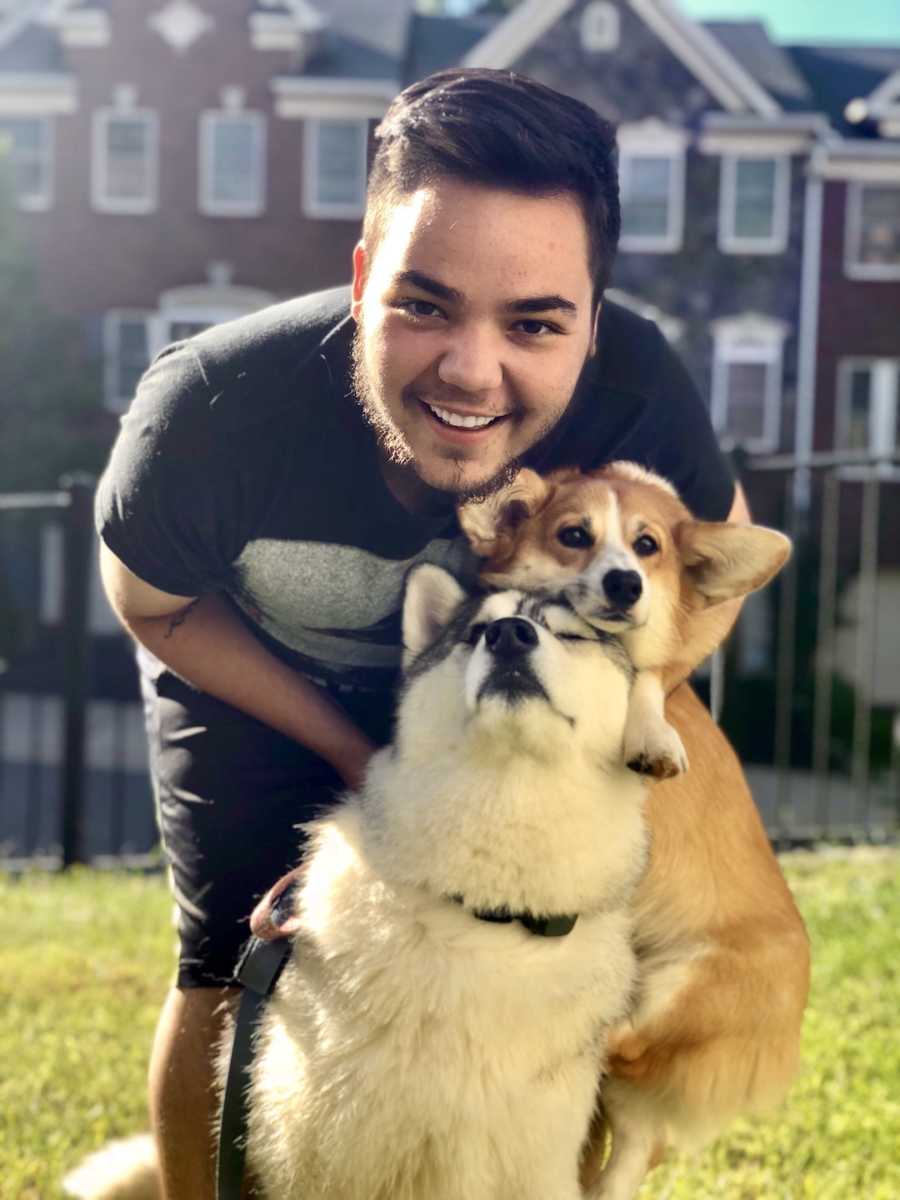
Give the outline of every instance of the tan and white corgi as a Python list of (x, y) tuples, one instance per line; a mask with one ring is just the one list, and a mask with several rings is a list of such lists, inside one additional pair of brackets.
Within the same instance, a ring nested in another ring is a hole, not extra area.
[[(790, 543), (774, 531), (695, 521), (667, 482), (631, 464), (620, 463), (589, 475), (564, 470), (544, 479), (525, 471), (506, 489), (482, 504), (466, 506), (459, 515), (474, 549), (486, 559), (483, 578), (493, 584), (550, 592), (562, 584), (574, 606), (603, 628), (618, 630), (639, 664), (637, 693), (652, 673), (651, 704), (629, 702), (628, 728), (649, 758), (667, 749), (669, 729), (692, 769), (651, 786), (646, 811), (651, 834), (651, 863), (637, 894), (634, 911), (640, 978), (639, 994), (629, 1017), (610, 1037), (610, 1075), (602, 1085), (603, 1109), (584, 1157), (583, 1184), (595, 1200), (631, 1200), (648, 1170), (672, 1148), (696, 1149), (718, 1134), (734, 1116), (772, 1106), (784, 1097), (798, 1068), (801, 1025), (809, 988), (809, 944), (803, 922), (779, 868), (734, 750), (688, 685), (677, 686), (661, 709), (662, 695), (715, 647), (731, 623), (733, 608), (726, 600), (760, 587), (787, 558)], [(612, 1153), (603, 1170), (607, 1130), (612, 1130)]]
[(790, 542), (782, 533), (759, 526), (695, 520), (669, 482), (633, 463), (617, 462), (589, 474), (567, 467), (544, 478), (529, 470), (521, 470), (511, 485), (482, 502), (462, 506), (459, 519), (475, 553), (485, 559), (481, 578), (493, 586), (562, 590), (578, 613), (595, 627), (619, 635), (639, 673), (632, 695), (624, 746), (625, 761), (634, 769), (661, 779), (675, 775), (688, 767), (683, 743), (663, 714), (665, 695), (713, 652), (726, 635), (735, 615), (731, 601), (763, 586), (778, 572), (790, 555)]

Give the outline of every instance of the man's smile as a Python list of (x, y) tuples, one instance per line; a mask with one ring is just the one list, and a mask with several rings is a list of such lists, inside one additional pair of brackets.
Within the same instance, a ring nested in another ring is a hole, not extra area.
[(504, 422), (510, 417), (509, 413), (490, 414), (467, 412), (443, 407), (416, 396), (418, 405), (432, 423), (440, 429), (441, 433), (453, 437), (463, 437), (470, 440)]

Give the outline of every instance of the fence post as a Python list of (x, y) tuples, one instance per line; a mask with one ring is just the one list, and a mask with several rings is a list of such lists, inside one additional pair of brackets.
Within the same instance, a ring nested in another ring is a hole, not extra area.
[(64, 748), (62, 790), (62, 864), (64, 868), (83, 860), (83, 821), (86, 754), (86, 713), (89, 694), (90, 647), (88, 622), (91, 555), (93, 540), (92, 502), (95, 480), (92, 476), (79, 472), (64, 476), (59, 482), (70, 498), (64, 525), (63, 573), (64, 699)]

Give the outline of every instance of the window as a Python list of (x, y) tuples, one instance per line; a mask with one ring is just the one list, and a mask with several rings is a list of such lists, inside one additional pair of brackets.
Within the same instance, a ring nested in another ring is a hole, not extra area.
[(123, 310), (107, 313), (104, 326), (104, 363), (105, 393), (107, 406), (114, 411), (124, 411), (134, 395), (138, 383), (150, 360), (149, 313)]
[(201, 211), (210, 215), (237, 217), (260, 216), (265, 209), (265, 123), (262, 114), (213, 112), (202, 114), (200, 130), (200, 189), (199, 202)]
[(874, 455), (889, 458), (897, 454), (900, 443), (900, 360), (882, 359), (846, 359), (839, 363), (835, 444), (837, 450), (866, 451)]
[(786, 157), (758, 157), (726, 155), (722, 158), (720, 193), (719, 247), (724, 251), (734, 253), (777, 253), (783, 251), (787, 245), (790, 180), (790, 160)]
[(850, 182), (847, 186), (847, 208), (845, 246), (845, 270), (848, 277), (866, 279), (900, 279), (900, 185), (892, 184)]
[(8, 157), (13, 189), (19, 206), (24, 210), (37, 211), (49, 209), (52, 202), (52, 135), (50, 121), (44, 117), (2, 117), (0, 121), (0, 158)]
[(667, 127), (653, 119), (633, 125), (620, 127), (618, 135), (622, 222), (621, 248), (625, 250), (661, 253), (678, 251), (682, 245), (684, 214), (684, 156), (686, 137), (684, 131)]
[(368, 122), (364, 120), (315, 119), (307, 121), (304, 154), (304, 211), (308, 216), (342, 219), (356, 219), (364, 212), (367, 175)]
[(724, 319), (713, 323), (714, 347), (711, 413), (714, 427), (726, 448), (741, 445), (752, 452), (776, 449), (779, 437), (783, 342), (788, 328), (781, 322), (755, 314), (747, 314), (741, 317)]
[(98, 211), (132, 214), (143, 214), (153, 211), (157, 205), (158, 145), (158, 121), (155, 113), (135, 110), (129, 111), (101, 110), (94, 115), (94, 148), (92, 182), (92, 197), (94, 206)]
[(580, 34), (582, 46), (587, 52), (607, 52), (618, 48), (620, 36), (620, 23), (618, 10), (610, 3), (595, 0), (583, 9), (580, 25)]

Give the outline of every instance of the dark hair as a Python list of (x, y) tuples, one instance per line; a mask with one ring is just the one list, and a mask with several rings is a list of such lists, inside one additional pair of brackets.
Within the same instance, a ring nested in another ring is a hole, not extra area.
[(377, 147), (369, 179), (364, 235), (369, 244), (376, 244), (390, 205), (443, 176), (539, 196), (572, 193), (582, 207), (588, 231), (595, 304), (608, 283), (621, 229), (614, 128), (585, 104), (515, 72), (475, 68), (442, 69), (405, 89), (394, 101), (375, 132)]

